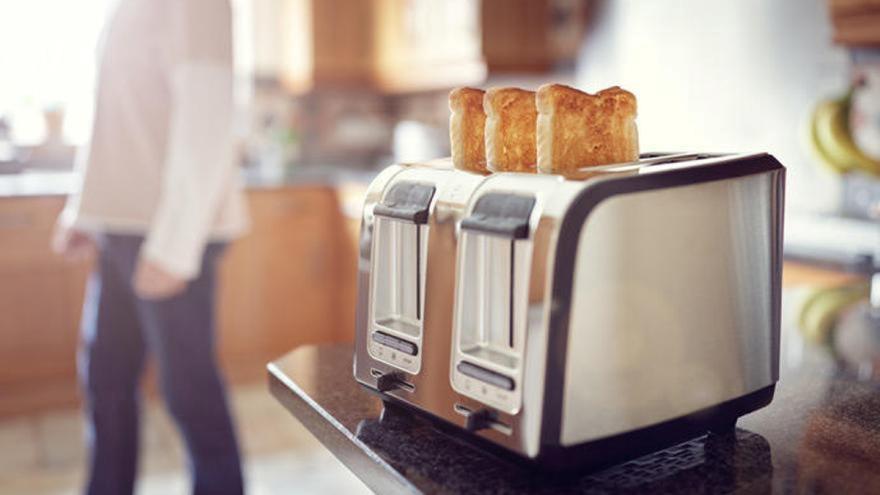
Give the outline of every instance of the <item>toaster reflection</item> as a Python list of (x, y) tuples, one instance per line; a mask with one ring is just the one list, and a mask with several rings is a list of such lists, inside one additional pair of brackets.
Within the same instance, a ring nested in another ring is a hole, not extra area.
[[(640, 458), (599, 471), (561, 474), (540, 471), (509, 456), (496, 454), (461, 441), (454, 435), (436, 435), (436, 424), (393, 404), (387, 404), (378, 419), (361, 421), (357, 428), (357, 438), (377, 451), (381, 451), (386, 460), (397, 468), (405, 467), (407, 471), (419, 470), (411, 474), (437, 484), (438, 491), (450, 492), (461, 491), (504, 493), (667, 493), (728, 493), (744, 489), (752, 493), (767, 493), (771, 490), (772, 464), (769, 442), (760, 435), (741, 429), (729, 434), (719, 435), (710, 434)], [(462, 486), (456, 486), (457, 480), (462, 480)], [(426, 442), (430, 442), (431, 448), (425, 449)]]

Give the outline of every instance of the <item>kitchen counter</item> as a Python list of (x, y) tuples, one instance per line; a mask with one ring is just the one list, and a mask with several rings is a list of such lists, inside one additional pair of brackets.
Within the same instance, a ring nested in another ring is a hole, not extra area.
[(0, 174), (0, 198), (43, 196), (67, 196), (78, 188), (78, 174), (68, 171), (29, 171), (12, 174)]
[[(279, 177), (266, 177), (246, 171), (242, 172), (244, 184), (248, 190), (258, 190), (303, 185), (324, 185), (337, 186), (341, 184), (368, 184), (378, 171), (345, 169), (337, 167), (301, 166), (287, 175)], [(0, 174), (0, 198), (48, 196), (66, 196), (76, 191), (79, 186), (78, 173), (71, 171), (29, 171), (18, 173)]]
[(269, 365), (270, 389), (282, 404), (376, 493), (588, 493), (592, 492), (673, 493), (763, 492), (880, 493), (880, 386), (867, 378), (871, 372), (850, 373), (841, 369), (824, 349), (808, 345), (791, 328), (783, 333), (782, 369), (774, 400), (768, 407), (739, 419), (735, 434), (705, 436), (672, 448), (598, 472), (559, 476), (538, 473), (486, 452), (441, 431), (423, 417), (393, 404), (384, 407), (380, 399), (355, 382), (352, 376), (352, 348), (350, 344), (302, 346)]

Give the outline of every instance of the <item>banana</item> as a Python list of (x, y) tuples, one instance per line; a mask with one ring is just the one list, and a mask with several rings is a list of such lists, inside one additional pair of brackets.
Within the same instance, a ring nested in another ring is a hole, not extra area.
[(828, 344), (835, 325), (840, 314), (850, 306), (868, 297), (869, 287), (866, 283), (859, 285), (819, 289), (810, 294), (803, 303), (799, 315), (799, 326), (805, 340), (818, 344)]
[(831, 124), (830, 118), (833, 111), (834, 102), (830, 100), (826, 100), (819, 103), (813, 111), (809, 124), (809, 141), (812, 150), (821, 163), (836, 173), (846, 173), (852, 169), (851, 163), (846, 157), (836, 156), (829, 152), (824, 143), (829, 138), (831, 134), (830, 128)]
[(880, 161), (874, 160), (862, 153), (852, 139), (849, 128), (848, 116), (851, 93), (847, 93), (844, 97), (831, 100), (825, 100), (819, 103), (814, 112), (813, 125), (816, 147), (825, 152), (826, 164), (838, 171), (846, 171), (857, 169), (876, 176), (880, 176)]
[(875, 175), (880, 175), (880, 161), (876, 161), (864, 155), (852, 139), (849, 127), (849, 103), (850, 97), (848, 96), (837, 106), (832, 114), (832, 143), (838, 145), (841, 153), (845, 154), (854, 166), (868, 173)]

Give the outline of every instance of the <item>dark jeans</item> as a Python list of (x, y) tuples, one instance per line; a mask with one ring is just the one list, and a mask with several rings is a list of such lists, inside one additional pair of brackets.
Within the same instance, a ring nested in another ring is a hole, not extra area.
[(88, 494), (129, 494), (133, 492), (138, 453), (140, 380), (148, 352), (156, 358), (161, 389), (169, 409), (186, 443), (193, 478), (193, 494), (240, 494), (243, 490), (239, 453), (222, 379), (217, 368), (214, 349), (214, 305), (215, 265), (224, 245), (212, 244), (207, 246), (200, 277), (190, 283), (183, 294), (161, 301), (144, 301), (134, 294), (131, 283), (143, 238), (138, 236), (106, 235), (99, 240), (99, 263), (89, 282), (83, 318), (83, 342), (79, 362), (81, 379), (85, 394), (88, 423), (87, 438), (91, 453), (87, 490)]

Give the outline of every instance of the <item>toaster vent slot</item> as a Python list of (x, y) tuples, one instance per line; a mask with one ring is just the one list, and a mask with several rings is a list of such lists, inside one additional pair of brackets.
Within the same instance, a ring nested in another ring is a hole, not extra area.
[(509, 274), (508, 274), (510, 290), (508, 292), (509, 297), (508, 308), (508, 339), (510, 348), (514, 349), (515, 338), (514, 325), (514, 306), (515, 302), (514, 297), (515, 292), (514, 288), (515, 280), (515, 250), (515, 244), (512, 240), (509, 244)]
[(647, 153), (640, 156), (639, 164), (643, 166), (653, 166), (674, 163), (682, 162), (703, 160), (712, 158), (716, 158), (723, 155), (719, 154), (703, 153)]

